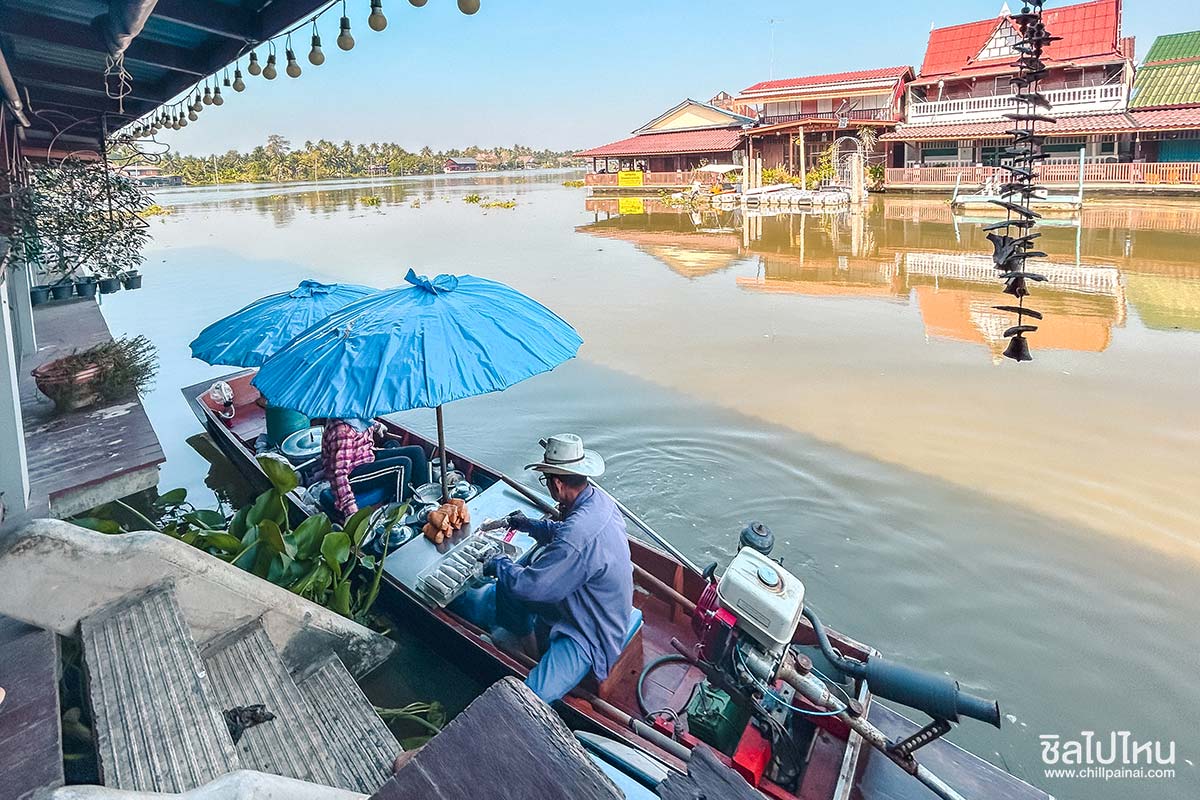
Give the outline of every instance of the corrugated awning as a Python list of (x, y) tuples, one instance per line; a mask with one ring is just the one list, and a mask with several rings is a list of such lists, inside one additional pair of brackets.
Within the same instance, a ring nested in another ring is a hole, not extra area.
[[(964, 123), (933, 125), (907, 125), (879, 137), (880, 140), (897, 141), (924, 141), (987, 137), (1001, 137), (1014, 126), (1011, 121)], [(1091, 133), (1112, 133), (1135, 130), (1138, 126), (1130, 115), (1121, 113), (1058, 118), (1057, 124), (1040, 126), (1036, 133), (1050, 137)]]

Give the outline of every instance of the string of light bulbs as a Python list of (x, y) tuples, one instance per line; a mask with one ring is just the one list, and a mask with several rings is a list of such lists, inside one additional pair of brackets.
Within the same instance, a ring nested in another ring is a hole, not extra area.
[[(324, 8), (288, 29), (264, 41), (248, 41), (235, 59), (232, 81), (228, 64), (219, 71), (223, 76), (219, 82), (215, 72), (180, 94), (179, 99), (162, 105), (152, 113), (124, 127), (114, 135), (114, 139), (138, 139), (155, 135), (162, 129), (178, 130), (197, 120), (205, 106), (222, 106), (221, 85), (238, 93), (244, 92), (247, 87), (241, 68), (241, 58), (247, 57), (246, 71), (250, 76), (273, 80), (277, 77), (276, 42), (281, 41), (285, 59), (284, 73), (291, 78), (299, 78), (303, 72), (292, 45), (292, 34), (311, 25), (311, 44), (307, 59), (310, 64), (318, 67), (326, 63), (318, 23), (325, 13), (340, 7), (339, 33), (335, 41), (340, 50), (351, 51), (355, 45), (346, 0), (332, 0)], [(369, 0), (368, 28), (379, 33), (386, 29), (388, 21), (383, 9), (383, 0)], [(480, 10), (480, 0), (457, 0), (457, 7), (464, 15), (473, 15)], [(412, 7), (423, 8), (428, 0), (407, 0)], [(265, 45), (267, 55), (265, 65), (260, 62), (258, 53)]]

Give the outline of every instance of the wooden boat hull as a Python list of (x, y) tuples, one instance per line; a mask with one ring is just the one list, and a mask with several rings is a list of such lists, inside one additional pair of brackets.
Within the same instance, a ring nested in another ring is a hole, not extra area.
[[(757, 788), (765, 797), (788, 800), (926, 800), (929, 792), (881, 755), (864, 746), (858, 734), (839, 732), (836, 723), (815, 730), (801, 783), (793, 793), (764, 779)], [(475, 679), (487, 684), (505, 676), (526, 677), (531, 664), (496, 647), (470, 622), (434, 605), (385, 570), (380, 600), (405, 624)], [(698, 598), (707, 584), (704, 578), (665, 553), (630, 537), (631, 556), (637, 570), (635, 602), (644, 613), (644, 662), (671, 651), (672, 636), (690, 645), (695, 642), (686, 610), (671, 597)], [(235, 389), (234, 420), (222, 420), (205, 394), (208, 382), (184, 389), (185, 398), (215, 443), (252, 485), (261, 490), (270, 487), (250, 448), (260, 426), (257, 393), (249, 383), (254, 371), (248, 370), (223, 377)], [(634, 696), (636, 680), (617, 680), (611, 697), (602, 702), (595, 697), (596, 687), (585, 685), (565, 698), (559, 709), (570, 727), (611, 737), (651, 755), (674, 769), (686, 768), (679, 758), (605, 713), (602, 706), (608, 702), (637, 719), (640, 715)], [(986, 797), (1010, 800), (1041, 800), (1049, 796), (942, 739), (921, 751), (942, 755), (943, 776), (949, 783), (988, 787)], [(874, 703), (864, 684), (856, 695), (872, 720), (883, 719), (898, 738), (917, 731), (920, 726)], [(497, 483), (502, 474), (449, 449), (448, 456), (477, 485)], [(690, 667), (673, 690), (657, 697), (677, 709), (702, 676)], [(830, 630), (834, 646), (850, 657), (866, 660), (873, 652), (867, 646)], [(317, 511), (297, 489), (286, 496), (294, 524)], [(434, 443), (383, 418), (391, 434), (406, 444), (420, 444), (432, 453)], [(817, 639), (806, 621), (798, 629), (794, 643), (812, 646)], [(731, 760), (723, 754), (717, 754), (727, 765)]]

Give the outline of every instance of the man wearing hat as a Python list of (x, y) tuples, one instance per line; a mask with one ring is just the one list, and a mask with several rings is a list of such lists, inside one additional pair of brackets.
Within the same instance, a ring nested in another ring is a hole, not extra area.
[(546, 440), (544, 459), (525, 468), (541, 472), (540, 479), (560, 508), (562, 520), (532, 520), (517, 512), (508, 518), (509, 527), (532, 535), (542, 547), (527, 566), (518, 565), (502, 555), (486, 563), (484, 573), (496, 577), (495, 602), (497, 622), (531, 646), (534, 637), (542, 657), (525, 682), (546, 703), (561, 699), (591, 672), (602, 681), (621, 653), (632, 611), (632, 565), (624, 518), (611, 497), (589, 483), (588, 478), (603, 475), (605, 462), (596, 452), (584, 449), (580, 436), (562, 433)]

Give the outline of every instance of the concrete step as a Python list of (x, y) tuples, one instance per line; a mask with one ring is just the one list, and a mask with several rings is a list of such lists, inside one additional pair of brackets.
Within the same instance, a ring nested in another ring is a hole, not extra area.
[(342, 779), (339, 786), (368, 794), (373, 793), (391, 777), (393, 765), (402, 748), (339, 658), (333, 653), (307, 673), (299, 682), (300, 689), (316, 712), (326, 751), (338, 768)]
[(80, 626), (101, 776), (107, 786), (138, 791), (180, 792), (196, 788), (238, 767), (238, 758), (194, 642), (180, 612), (170, 583), (130, 596), (81, 620)]
[(292, 678), (259, 620), (205, 644), (201, 652), (221, 710), (262, 704), (275, 718), (245, 730), (236, 746), (241, 767), (332, 787), (351, 788), (343, 785), (339, 771), (325, 752), (325, 743), (319, 730), (317, 713)]

